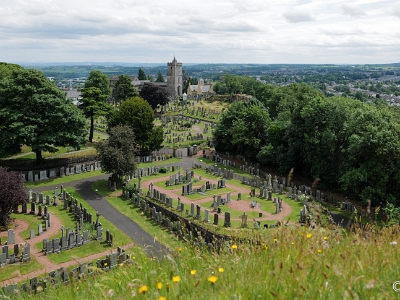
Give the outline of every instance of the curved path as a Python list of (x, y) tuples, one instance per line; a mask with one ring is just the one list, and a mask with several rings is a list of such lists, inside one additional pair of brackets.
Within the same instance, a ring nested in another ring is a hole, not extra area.
[[(163, 245), (159, 243), (156, 239), (145, 231), (135, 222), (121, 213), (116, 209), (103, 197), (92, 190), (93, 183), (99, 180), (107, 179), (109, 175), (98, 176), (65, 183), (62, 187), (73, 187), (88, 204), (127, 235), (134, 240), (136, 244), (144, 248), (149, 255), (153, 257), (163, 258), (163, 255), (167, 253), (168, 249)], [(53, 186), (48, 186), (32, 189), (35, 192), (41, 192), (49, 190), (54, 190), (58, 185), (51, 185)]]

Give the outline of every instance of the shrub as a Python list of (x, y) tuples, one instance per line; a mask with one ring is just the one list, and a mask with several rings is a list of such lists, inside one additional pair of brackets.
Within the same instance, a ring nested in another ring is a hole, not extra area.
[(167, 168), (163, 167), (159, 169), (159, 173), (167, 173)]

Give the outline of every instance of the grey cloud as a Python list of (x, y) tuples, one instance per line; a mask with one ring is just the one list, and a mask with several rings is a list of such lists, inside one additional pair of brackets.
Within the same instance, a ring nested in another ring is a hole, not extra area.
[(341, 8), (344, 14), (349, 16), (354, 17), (363, 16), (367, 14), (360, 8), (360, 7), (352, 5), (345, 4), (341, 6)]
[(293, 23), (306, 22), (315, 21), (315, 17), (310, 13), (303, 11), (288, 11), (282, 15), (284, 16), (284, 17), (288, 22)]
[(393, 16), (395, 16), (399, 18), (400, 18), (400, 5), (395, 6), (393, 9), (393, 13), (392, 11)]

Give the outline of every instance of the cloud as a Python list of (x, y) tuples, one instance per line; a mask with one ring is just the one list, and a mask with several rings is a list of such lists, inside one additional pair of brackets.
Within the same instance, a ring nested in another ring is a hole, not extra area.
[(393, 7), (392, 15), (397, 17), (400, 18), (400, 4), (397, 5)]
[(283, 15), (287, 22), (292, 23), (306, 22), (315, 21), (315, 18), (311, 13), (303, 11), (288, 11), (283, 14)]
[(346, 15), (353, 17), (357, 17), (366, 15), (366, 14), (360, 7), (353, 5), (343, 4), (341, 7), (343, 13)]

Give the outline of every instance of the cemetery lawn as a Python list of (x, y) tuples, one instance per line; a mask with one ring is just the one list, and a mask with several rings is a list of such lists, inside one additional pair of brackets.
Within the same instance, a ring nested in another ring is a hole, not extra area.
[[(110, 194), (115, 192), (110, 191), (105, 180), (101, 180), (93, 184), (92, 189), (95, 190), (97, 189), (97, 193), (105, 197), (109, 203), (113, 206), (120, 212), (128, 217), (133, 220), (141, 227), (147, 232), (153, 236), (162, 244), (167, 245), (170, 249), (174, 249), (185, 246), (185, 243), (179, 239), (176, 235), (170, 232), (166, 228), (160, 227), (158, 223), (155, 222), (143, 214), (139, 207), (137, 207), (133, 204), (131, 199), (126, 199), (122, 197), (114, 196), (110, 196)], [(177, 205), (177, 200), (175, 200), (176, 204), (173, 205), (175, 206)]]
[(22, 276), (31, 272), (42, 269), (44, 267), (39, 263), (38, 263), (36, 259), (31, 255), (31, 259), (29, 262), (23, 263), (16, 263), (11, 265), (9, 264), (1, 268), (0, 277), (0, 282), (17, 277)]
[[(220, 195), (225, 194), (229, 192), (235, 192), (235, 190), (231, 188), (218, 188), (220, 189), (215, 189), (207, 191), (201, 194), (199, 193), (194, 193), (190, 195), (186, 195), (185, 197), (193, 201), (201, 199), (215, 195)], [(181, 189), (177, 190), (176, 191), (177, 195), (180, 195), (181, 193)]]
[[(61, 185), (67, 182), (69, 182), (86, 178), (94, 177), (99, 176), (103, 174), (100, 170), (89, 172), (85, 172), (78, 174), (55, 178), (43, 181), (29, 182), (24, 183), (25, 188), (30, 188), (42, 186), (47, 186), (57, 184)], [(53, 194), (54, 196), (54, 191)]]
[[(34, 230), (35, 234), (36, 235), (38, 231), (38, 226), (39, 224), (43, 224), (43, 229), (44, 227), (44, 220), (36, 215), (17, 213), (19, 214), (12, 213), (10, 216), (11, 219), (16, 219), (24, 221), (24, 222), (28, 223), (28, 229), (24, 231), (23, 230), (20, 234), (23, 239), (29, 239), (30, 235), (30, 229)], [(30, 211), (30, 207), (28, 204), (28, 211)], [(21, 212), (21, 205), (19, 208)], [(50, 209), (49, 212), (53, 212)]]
[[(100, 223), (102, 223), (103, 229), (103, 237), (102, 241), (95, 241), (91, 240), (88, 244), (65, 251), (62, 251), (58, 254), (54, 254), (47, 256), (52, 263), (62, 263), (75, 259), (84, 257), (107, 250), (112, 248), (104, 241), (105, 234), (105, 230), (110, 230), (114, 236), (114, 246), (123, 246), (133, 242), (130, 238), (122, 232), (104, 217), (100, 217)], [(63, 206), (60, 202), (57, 207), (49, 206), (49, 211), (58, 217), (61, 221), (64, 227), (65, 228), (69, 227), (74, 230), (76, 226), (76, 222), (73, 218), (73, 214), (68, 211), (70, 210), (64, 210)], [(96, 215), (96, 211), (84, 200), (80, 196), (73, 188), (65, 188), (72, 197), (77, 199), (78, 203), (82, 203), (83, 207), (87, 208), (87, 212), (92, 214), (95, 221)], [(88, 229), (90, 239), (95, 234), (89, 230), (90, 224), (84, 224), (83, 229)], [(61, 238), (61, 230), (60, 232), (48, 239)], [(39, 242), (34, 246), (38, 249), (42, 249), (43, 242)], [(53, 190), (48, 192), (44, 192), (44, 195), (53, 194)]]
[[(166, 182), (169, 182), (169, 179), (164, 180), (166, 181), (161, 181), (154, 183), (154, 186), (160, 187), (166, 190), (172, 190), (180, 188), (184, 185), (187, 185), (187, 183), (178, 184), (170, 186), (166, 186)], [(197, 188), (201, 188), (201, 185), (205, 185), (206, 181), (202, 180), (203, 181), (198, 181), (196, 182), (192, 181), (192, 186), (193, 190)], [(147, 181), (147, 176), (146, 179)]]
[[(199, 157), (196, 159), (211, 166), (214, 166), (216, 163), (218, 167), (223, 169), (225, 168), (228, 170), (234, 170), (235, 174), (238, 174), (242, 176), (251, 177), (249, 178), (253, 177), (249, 174), (243, 171), (241, 171), (239, 167), (233, 167), (225, 166), (221, 163), (219, 163), (215, 162), (210, 159), (205, 158), (201, 157)], [(200, 169), (195, 169), (195, 171), (199, 170)]]

